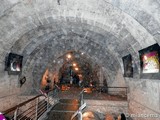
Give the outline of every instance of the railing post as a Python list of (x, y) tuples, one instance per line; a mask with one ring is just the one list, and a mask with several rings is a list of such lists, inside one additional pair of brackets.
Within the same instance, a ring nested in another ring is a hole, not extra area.
[(82, 114), (81, 109), (78, 113), (79, 117), (78, 116), (78, 120), (82, 120)]
[(49, 95), (47, 98), (47, 111), (49, 108)]
[(78, 115), (78, 120), (82, 120), (82, 110), (86, 107), (86, 103), (84, 103), (84, 104), (80, 106), (78, 110), (72, 115), (71, 120), (74, 120), (72, 119)]
[(83, 89), (80, 93), (80, 106), (83, 105), (84, 101), (83, 98), (84, 100), (83, 92), (84, 94), (84, 90)]
[(38, 108), (39, 100), (39, 96), (36, 100), (36, 116), (35, 114), (36, 118), (35, 119), (37, 120), (38, 116)]
[(17, 120), (18, 110), (19, 109), (18, 106), (14, 113), (14, 120)]
[(81, 98), (81, 102), (80, 100), (81, 103), (79, 104), (83, 105), (83, 93), (82, 91)]

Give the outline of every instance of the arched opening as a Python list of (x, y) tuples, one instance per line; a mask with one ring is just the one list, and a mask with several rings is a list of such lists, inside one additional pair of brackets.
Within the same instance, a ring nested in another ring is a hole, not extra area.
[(92, 84), (94, 83), (98, 83), (98, 78), (97, 73), (93, 73), (95, 72), (93, 62), (87, 58), (85, 54), (84, 53), (80, 53), (73, 51), (75, 52), (67, 52), (67, 53), (63, 55), (62, 60), (63, 58), (63, 64), (59, 71), (60, 84), (69, 84), (81, 87), (88, 87)]
[[(56, 60), (53, 60), (53, 64), (47, 69), (43, 75), (42, 81), (41, 84), (41, 89), (43, 89), (43, 91), (48, 84), (52, 90), (54, 83), (60, 84), (58, 85), (62, 86), (66, 86), (84, 88), (90, 87), (94, 88), (100, 86), (107, 86), (107, 79), (106, 79), (101, 66), (99, 65), (87, 55), (83, 52), (75, 51), (68, 51), (63, 54), (64, 55), (59, 56)], [(50, 81), (47, 83), (48, 79)]]

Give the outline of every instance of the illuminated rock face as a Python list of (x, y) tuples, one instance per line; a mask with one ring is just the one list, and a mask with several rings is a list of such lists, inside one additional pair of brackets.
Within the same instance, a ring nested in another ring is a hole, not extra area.
[[(57, 58), (70, 50), (84, 52), (93, 63), (93, 65), (99, 64), (100, 68), (99, 75), (101, 83), (104, 77), (107, 82), (108, 86), (125, 86), (129, 87), (129, 99), (133, 106), (132, 111), (146, 112), (149, 108), (158, 112), (160, 112), (160, 84), (158, 80), (153, 80), (150, 75), (147, 79), (140, 79), (140, 73), (139, 56), (138, 51), (155, 43), (160, 43), (160, 2), (153, 0), (128, 0), (130, 1), (122, 0), (86, 0), (57, 0), (35, 0), (2, 0), (0, 7), (0, 82), (0, 103), (5, 100), (8, 102), (4, 103), (2, 109), (7, 108), (13, 105), (16, 105), (17, 96), (21, 94), (35, 94), (35, 91), (39, 88), (44, 73), (48, 68), (56, 75), (63, 62)], [(18, 54), (23, 55), (23, 71), (20, 76), (8, 75), (8, 73), (4, 70), (5, 58), (10, 51)], [(123, 68), (122, 57), (129, 54), (132, 55), (134, 62), (134, 70), (133, 78), (123, 78)], [(26, 83), (19, 89), (19, 78), (25, 76), (26, 76)], [(132, 102), (133, 98), (136, 102)], [(16, 99), (15, 102), (12, 98)], [(140, 105), (144, 106), (139, 108)]]

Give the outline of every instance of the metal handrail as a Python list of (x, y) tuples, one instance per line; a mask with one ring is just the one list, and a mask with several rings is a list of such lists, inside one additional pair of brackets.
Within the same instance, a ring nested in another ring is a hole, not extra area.
[(41, 96), (44, 96), (41, 94), (39, 95), (37, 95), (37, 96), (26, 101), (15, 106), (7, 110), (1, 112), (4, 114), (5, 115), (15, 110), (20, 107), (21, 107), (26, 104), (32, 101)]
[(80, 101), (79, 99), (80, 103), (80, 107), (84, 102), (84, 95), (83, 95), (85, 90), (84, 89), (80, 92), (79, 97), (80, 95)]
[[(26, 110), (21, 113), (24, 113), (35, 107), (35, 105), (32, 106)], [(18, 114), (17, 117), (19, 116)]]
[(71, 120), (73, 120), (73, 118), (74, 118), (78, 115), (79, 115), (78, 118), (78, 120), (82, 120), (82, 110), (86, 107), (86, 103), (83, 103), (75, 113), (71, 116)]
[[(83, 99), (96, 99), (101, 100), (99, 99), (103, 100), (104, 98), (103, 96), (107, 95), (106, 96), (107, 99), (107, 96), (116, 96), (120, 99), (118, 100), (122, 99), (120, 100), (128, 100), (128, 96), (127, 98), (128, 92), (128, 87), (114, 87), (100, 86), (96, 85), (98, 86), (87, 86), (82, 88), (76, 89), (76, 91), (73, 90), (75, 89), (71, 89), (67, 90), (68, 92), (61, 92), (59, 95), (60, 98), (63, 99), (67, 97), (68, 98), (72, 98), (74, 97), (75, 98), (78, 94), (80, 98), (81, 97), (83, 96)], [(83, 95), (81, 95), (82, 90), (83, 88), (84, 92)], [(96, 96), (97, 97), (92, 97), (92, 95)], [(69, 94), (71, 93), (69, 91), (70, 91), (74, 94)]]
[[(113, 88), (118, 89), (125, 89), (125, 94), (127, 97), (128, 91), (128, 87), (116, 87), (112, 86), (114, 87), (102, 86), (97, 86), (93, 88), (97, 89), (95, 90), (100, 90), (100, 93), (102, 91), (101, 88), (104, 87), (107, 91), (108, 93), (108, 89), (112, 88), (111, 89)], [(114, 92), (122, 92), (120, 91), (111, 91)]]
[[(125, 89), (125, 94), (124, 94), (127, 99), (127, 95), (128, 95), (128, 87), (107, 87), (109, 89), (109, 88), (120, 88), (120, 89)], [(114, 92), (122, 92), (122, 91), (114, 91)], [(123, 91), (124, 92), (124, 91)]]
[[(5, 116), (7, 116), (11, 115), (12, 118), (10, 119), (15, 120), (19, 120), (23, 118), (28, 117), (33, 119), (34, 118), (36, 120), (39, 118), (53, 106), (49, 104), (53, 101), (53, 99), (49, 99), (49, 93), (46, 97), (46, 94), (40, 94), (28, 100), (13, 107), (9, 109), (2, 112)], [(24, 106), (28, 104), (29, 106), (30, 104), (29, 103), (30, 103), (32, 103), (30, 107), (24, 110), (23, 105)], [(44, 96), (44, 98), (40, 99), (40, 97), (41, 97)], [(34, 102), (35, 100), (35, 103), (33, 103), (32, 102)], [(23, 107), (23, 110), (20, 109), (22, 109)], [(34, 104), (33, 106), (32, 104)]]
[(85, 104), (83, 95), (85, 90), (84, 89), (79, 93), (80, 99), (79, 97), (80, 105), (80, 106), (78, 110), (72, 115), (71, 120), (74, 120), (72, 119), (78, 115), (78, 117), (79, 115), (78, 120), (82, 120), (82, 111), (86, 106), (86, 102)]

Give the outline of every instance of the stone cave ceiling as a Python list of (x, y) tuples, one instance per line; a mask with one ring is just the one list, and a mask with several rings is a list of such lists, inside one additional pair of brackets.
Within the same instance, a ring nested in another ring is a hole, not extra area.
[(62, 55), (69, 50), (81, 51), (88, 55), (94, 61), (106, 69), (111, 76), (117, 72), (117, 69), (122, 67), (122, 57), (130, 53), (134, 56), (133, 58), (137, 67), (139, 64), (139, 58), (138, 51), (141, 49), (156, 43), (160, 43), (160, 3), (155, 0), (120, 0), (71, 0), (9, 0), (2, 0), (0, 7), (0, 43), (0, 54), (2, 57), (0, 60), (2, 64), (7, 53), (12, 52), (24, 55), (24, 59), (23, 63), (24, 67), (24, 73), (30, 71), (33, 73), (27, 73), (38, 75), (44, 72), (45, 68), (55, 59)]

